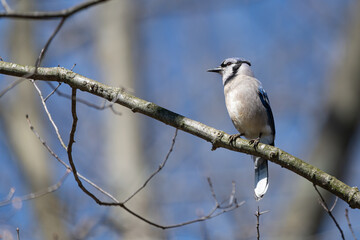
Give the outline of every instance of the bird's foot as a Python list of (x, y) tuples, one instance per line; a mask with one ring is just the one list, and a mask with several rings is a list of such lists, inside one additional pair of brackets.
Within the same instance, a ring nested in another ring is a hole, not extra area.
[(249, 144), (252, 145), (254, 145), (254, 148), (258, 148), (257, 147), (260, 141), (260, 137), (257, 138), (249, 140)]
[(229, 140), (229, 144), (233, 146), (235, 145), (236, 141), (236, 139), (241, 137), (242, 136), (244, 135), (239, 133), (237, 134), (230, 135)]

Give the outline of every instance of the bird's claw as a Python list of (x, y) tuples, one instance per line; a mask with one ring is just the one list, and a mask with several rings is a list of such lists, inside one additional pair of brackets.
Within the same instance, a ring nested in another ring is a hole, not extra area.
[(260, 141), (260, 137), (257, 137), (259, 138), (249, 140), (249, 144), (252, 145), (254, 145), (254, 148), (258, 148), (257, 147)]
[(242, 136), (244, 134), (237, 133), (239, 134), (236, 134), (230, 135), (229, 140), (229, 145), (230, 143), (233, 147), (235, 144), (233, 143), (236, 143), (236, 139)]

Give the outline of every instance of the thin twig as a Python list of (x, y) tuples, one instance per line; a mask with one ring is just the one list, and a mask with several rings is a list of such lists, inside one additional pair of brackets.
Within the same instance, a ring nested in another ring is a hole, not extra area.
[(320, 204), (328, 214), (331, 218), (340, 232), (342, 239), (345, 240), (345, 238), (342, 230), (340, 226), (334, 216), (333, 217), (332, 211), (335, 205), (331, 208), (331, 210), (329, 209), (325, 200), (320, 192), (317, 188), (315, 184), (313, 184), (314, 187), (316, 191), (320, 197), (319, 202)]
[[(88, 101), (80, 98), (78, 98), (76, 99), (78, 103), (81, 103), (95, 109), (100, 110), (104, 110), (108, 108), (109, 108), (112, 110), (114, 114), (118, 115), (122, 115), (122, 113), (117, 111), (113, 108), (113, 104), (111, 103), (110, 102), (107, 106), (106, 104), (107, 100), (104, 100), (102, 104), (99, 106)], [(70, 99), (71, 99), (71, 95), (64, 93), (58, 90), (55, 93), (60, 96), (63, 97)], [(56, 87), (50, 82), (46, 82), (51, 88), (55, 89)]]
[(48, 96), (44, 98), (44, 102), (46, 102), (49, 97), (52, 96), (61, 85), (63, 83), (58, 83), (58, 87), (57, 85), (53, 90)]
[(3, 206), (10, 204), (13, 200), (20, 201), (20, 202), (33, 199), (38, 198), (45, 195), (53, 192), (59, 189), (62, 185), (65, 180), (69, 174), (70, 172), (71, 171), (67, 169), (65, 173), (56, 184), (53, 185), (48, 187), (45, 189), (32, 193), (19, 197), (14, 198), (12, 193), (11, 197), (4, 200), (0, 202), (0, 207)]
[(260, 209), (258, 204), (257, 211), (256, 210), (255, 214), (257, 221), (256, 225), (257, 235), (257, 240), (261, 239), (260, 238), (260, 216), (264, 214), (269, 212), (269, 210), (264, 211), (260, 212)]
[[(70, 166), (68, 165), (55, 154), (55, 153), (47, 144), (41, 137), (37, 131), (36, 131), (31, 123), (30, 119), (29, 119), (28, 115), (26, 115), (27, 121), (31, 130), (42, 144), (55, 159), (63, 165), (63, 166), (72, 171)], [(103, 194), (111, 199), (116, 202), (120, 202), (118, 200), (109, 193), (104, 190), (100, 187), (85, 177), (78, 172), (78, 176), (93, 187), (99, 191)]]
[(355, 240), (357, 240), (356, 236), (351, 224), (348, 212), (348, 210), (346, 207), (345, 212), (345, 216), (347, 220), (348, 225), (354, 239)]
[(47, 12), (10, 12), (0, 13), (0, 18), (4, 17), (11, 18), (29, 19), (38, 20), (50, 20), (55, 18), (59, 18), (68, 17), (78, 12), (95, 5), (103, 3), (110, 0), (90, 0), (92, 1), (85, 2), (77, 5), (70, 8), (59, 11)]
[(236, 187), (235, 185), (235, 181), (232, 181), (232, 190), (229, 200), (229, 205), (231, 205), (235, 202), (233, 201), (236, 201), (235, 194)]
[(28, 200), (40, 197), (53, 192), (57, 190), (62, 186), (63, 182), (64, 182), (71, 171), (68, 168), (65, 173), (56, 184), (53, 185), (46, 188), (46, 189), (38, 191), (39, 192), (31, 193), (29, 194), (19, 198), (22, 201)]
[(17, 236), (17, 240), (20, 240), (20, 231), (18, 227), (16, 228)]
[(245, 203), (245, 201), (241, 201), (243, 202), (237, 203), (230, 208), (224, 209), (221, 211), (215, 214), (214, 215), (215, 211), (219, 208), (214, 207), (210, 212), (208, 215), (204, 216), (194, 220), (185, 222), (183, 223), (178, 224), (169, 226), (165, 226), (164, 229), (174, 228), (183, 226), (198, 222), (201, 222), (209, 219), (214, 218), (220, 215), (233, 210), (239, 207)]
[[(236, 184), (235, 186), (235, 181), (232, 181), (232, 190), (230, 194), (229, 199), (222, 202), (219, 207), (221, 209), (229, 208), (230, 207), (234, 204), (236, 204), (237, 198), (236, 200), (235, 194)], [(228, 202), (228, 204), (224, 206), (223, 204), (222, 206), (223, 202)]]
[(1, 3), (3, 7), (4, 8), (6, 13), (10, 13), (13, 12), (11, 8), (6, 1), (7, 0), (1, 0)]
[(53, 120), (51, 115), (44, 100), (41, 90), (39, 89), (34, 80), (31, 80), (41, 99), (41, 101), (49, 119), (54, 128), (58, 138), (62, 146), (66, 151), (67, 149), (67, 148), (63, 141), (58, 129), (57, 126)]
[(156, 171), (152, 173), (150, 177), (144, 182), (142, 186), (138, 189), (129, 197), (124, 201), (124, 204), (128, 202), (130, 200), (143, 189), (145, 188), (148, 183), (149, 183), (151, 179), (161, 171), (165, 165), (170, 155), (173, 150), (175, 144), (178, 131), (176, 128), (174, 136), (172, 140), (172, 143), (168, 152), (165, 158), (162, 163), (161, 163)]
[(35, 71), (36, 73), (37, 69), (41, 64), (43, 58), (52, 41), (60, 30), (67, 18), (68, 17), (63, 17), (57, 26), (54, 31), (45, 44), (40, 53), (40, 54), (35, 63)]
[(260, 214), (261, 216), (259, 207), (258, 205), (257, 212), (256, 210), (255, 214), (257, 221), (256, 225), (257, 235), (257, 240), (261, 239), (260, 238), (260, 220), (259, 222), (260, 218)]
[(332, 212), (336, 205), (338, 200), (338, 199), (337, 195), (332, 206), (330, 209), (331, 213)]
[(11, 201), (11, 200), (13, 197), (15, 192), (15, 188), (11, 187), (8, 194), (4, 200), (0, 202), (4, 202)]
[(74, 67), (75, 69), (76, 64), (77, 63), (74, 63), (70, 70), (73, 71)]
[(19, 79), (18, 79), (10, 84), (3, 90), (0, 93), (0, 99), (3, 96), (9, 91), (19, 84), (25, 80), (26, 79), (21, 78)]
[(220, 205), (217, 199), (213, 186), (212, 182), (210, 177), (207, 178), (207, 179), (210, 189), (212, 196), (216, 204), (216, 207), (219, 207)]

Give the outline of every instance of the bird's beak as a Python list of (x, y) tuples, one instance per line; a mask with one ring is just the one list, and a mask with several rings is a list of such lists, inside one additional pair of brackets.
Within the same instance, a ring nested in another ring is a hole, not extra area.
[(221, 67), (217, 67), (217, 68), (207, 70), (207, 72), (210, 72), (221, 73), (222, 69)]

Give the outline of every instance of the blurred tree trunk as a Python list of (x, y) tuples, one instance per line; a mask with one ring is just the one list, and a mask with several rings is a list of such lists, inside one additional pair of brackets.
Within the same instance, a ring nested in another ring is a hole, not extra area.
[[(356, 133), (359, 121), (360, 113), (360, 39), (360, 2), (356, 2), (351, 13), (349, 20), (348, 28), (346, 32), (346, 44), (344, 56), (339, 58), (338, 64), (334, 69), (332, 81), (330, 83), (330, 93), (328, 101), (324, 108), (324, 111), (318, 113), (326, 116), (324, 123), (320, 131), (313, 151), (309, 159), (310, 163), (341, 180), (346, 180), (346, 170), (353, 159), (349, 159), (351, 147), (351, 141)], [(291, 204), (290, 208), (286, 211), (287, 215), (279, 231), (286, 239), (290, 239), (289, 235), (294, 236), (294, 239), (301, 239), (305, 236), (315, 234), (319, 231), (325, 212), (318, 202), (318, 196), (310, 182), (302, 181), (297, 188), (299, 189)], [(331, 201), (333, 197), (326, 193), (327, 202)]]
[[(104, 144), (105, 152), (104, 161), (106, 165), (106, 173), (104, 174), (111, 193), (123, 200), (138, 188), (147, 175), (147, 163), (145, 163), (141, 143), (141, 128), (139, 120), (139, 116), (124, 108), (116, 108), (123, 114), (120, 116), (116, 115), (110, 111), (106, 111), (105, 128), (105, 140)], [(135, 87), (134, 76), (134, 56), (133, 51), (134, 47), (136, 27), (134, 2), (130, 0), (125, 0), (121, 1), (112, 1), (97, 10), (101, 10), (97, 28), (97, 35), (99, 63), (102, 68), (102, 78), (107, 84), (112, 86), (123, 87), (128, 91), (133, 92)], [(156, 230), (151, 226), (130, 215), (119, 208), (111, 208), (111, 218), (121, 231), (122, 236), (126, 239), (159, 239), (159, 230)], [(151, 197), (148, 185), (141, 193), (127, 204), (136, 212), (145, 217), (153, 219), (155, 217), (151, 214)]]
[[(26, 192), (17, 192), (17, 194), (24, 194), (45, 189), (56, 182), (56, 179), (52, 179), (50, 170), (47, 163), (50, 157), (46, 154), (41, 144), (36, 138), (29, 128), (24, 115), (28, 114), (36, 127), (41, 132), (45, 132), (41, 127), (47, 124), (42, 123), (43, 110), (38, 96), (33, 86), (29, 81), (25, 81), (15, 88), (6, 96), (8, 101), (1, 106), (0, 116), (3, 120), (11, 149), (16, 157), (17, 163), (21, 169)], [(40, 230), (42, 235), (42, 239), (52, 239), (56, 236), (60, 239), (68, 239), (67, 231), (61, 219), (62, 210), (61, 203), (55, 194), (49, 194), (31, 201), (36, 217), (36, 228)], [(9, 40), (9, 46), (11, 57), (10, 61), (26, 65), (34, 65), (37, 57), (34, 51), (36, 45), (32, 42), (34, 34), (33, 21), (13, 20), (11, 29), (13, 30), (8, 34)], [(35, 4), (34, 0), (18, 1), (17, 8), (18, 11), (30, 11)], [(32, 237), (38, 238), (37, 232)], [(23, 229), (26, 233), (30, 229)]]

